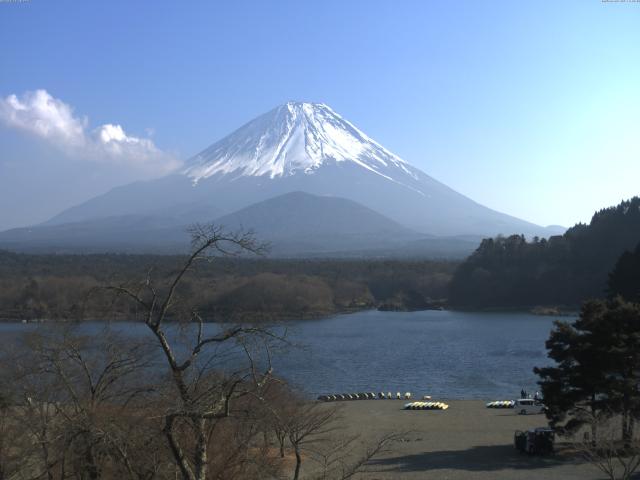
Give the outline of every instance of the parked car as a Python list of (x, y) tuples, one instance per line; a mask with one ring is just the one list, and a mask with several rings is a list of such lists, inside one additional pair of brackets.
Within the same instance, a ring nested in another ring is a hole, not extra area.
[(525, 398), (515, 400), (514, 409), (516, 413), (524, 415), (527, 414), (535, 414), (544, 413), (545, 408), (543, 404), (533, 399)]
[(552, 454), (554, 450), (554, 445), (555, 435), (552, 429), (544, 427), (530, 430), (524, 432), (520, 431), (516, 431), (514, 435), (514, 441), (515, 447), (519, 452), (535, 455), (539, 455)]

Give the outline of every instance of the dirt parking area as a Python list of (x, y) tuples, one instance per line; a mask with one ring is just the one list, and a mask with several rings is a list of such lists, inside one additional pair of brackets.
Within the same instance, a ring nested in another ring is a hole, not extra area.
[(539, 457), (518, 453), (513, 446), (514, 431), (546, 426), (546, 418), (542, 415), (519, 415), (510, 409), (486, 409), (484, 401), (444, 401), (451, 406), (446, 411), (419, 411), (403, 410), (404, 401), (390, 400), (361, 401), (341, 402), (342, 422), (347, 435), (358, 433), (370, 441), (392, 432), (404, 432), (402, 440), (391, 446), (392, 450), (381, 455), (371, 462), (369, 472), (363, 478), (380, 479), (423, 479), (456, 480), (490, 479), (501, 480), (568, 480), (575, 479), (586, 480), (603, 478), (599, 471), (568, 451), (569, 444), (560, 441), (556, 443), (559, 453), (553, 456)]

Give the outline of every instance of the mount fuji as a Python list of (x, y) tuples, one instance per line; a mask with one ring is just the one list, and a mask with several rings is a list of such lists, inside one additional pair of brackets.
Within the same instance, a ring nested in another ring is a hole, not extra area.
[[(108, 246), (110, 232), (122, 242), (129, 238), (131, 245), (148, 246), (152, 237), (155, 245), (183, 242), (181, 233), (187, 224), (220, 219), (224, 225), (240, 225), (246, 228), (260, 227), (256, 233), (268, 239), (285, 239), (292, 250), (297, 238), (304, 233), (308, 237), (311, 231), (300, 232), (302, 216), (316, 225), (312, 236), (340, 239), (347, 235), (341, 225), (351, 224), (350, 239), (358, 238), (359, 247), (351, 240), (349, 248), (365, 250), (383, 245), (397, 249), (399, 242), (413, 242), (441, 237), (474, 238), (512, 233), (545, 236), (556, 232), (485, 207), (444, 185), (383, 147), (326, 105), (317, 103), (289, 102), (258, 117), (188, 160), (182, 171), (156, 180), (125, 185), (65, 211), (41, 225), (27, 229), (17, 229), (0, 234), (0, 244), (12, 243), (62, 246), (81, 243), (95, 246), (98, 240)], [(301, 198), (305, 199), (305, 212), (299, 210)]]

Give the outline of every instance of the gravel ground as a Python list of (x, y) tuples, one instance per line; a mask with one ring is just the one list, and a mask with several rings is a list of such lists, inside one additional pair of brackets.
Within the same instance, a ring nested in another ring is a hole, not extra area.
[(365, 438), (373, 440), (391, 432), (405, 432), (402, 441), (394, 444), (391, 451), (379, 456), (371, 463), (369, 472), (362, 477), (373, 479), (408, 479), (471, 480), (477, 479), (514, 480), (542, 479), (547, 480), (586, 480), (603, 478), (597, 469), (569, 453), (568, 444), (557, 441), (556, 445), (560, 453), (549, 457), (530, 456), (517, 452), (513, 445), (514, 431), (546, 426), (545, 415), (517, 415), (512, 409), (487, 409), (484, 402), (472, 400), (464, 401), (445, 401), (451, 407), (445, 411), (402, 411), (405, 401), (389, 400), (364, 401), (340, 402), (343, 426), (347, 434), (359, 434)]

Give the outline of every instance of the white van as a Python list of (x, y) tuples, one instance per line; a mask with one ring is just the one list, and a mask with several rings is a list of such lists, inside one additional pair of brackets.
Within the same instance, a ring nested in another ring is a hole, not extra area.
[(524, 415), (529, 414), (536, 414), (544, 412), (544, 405), (534, 399), (524, 398), (515, 400), (514, 409), (516, 413)]

